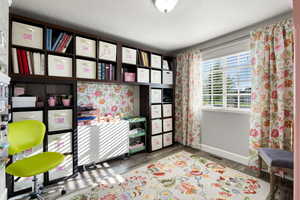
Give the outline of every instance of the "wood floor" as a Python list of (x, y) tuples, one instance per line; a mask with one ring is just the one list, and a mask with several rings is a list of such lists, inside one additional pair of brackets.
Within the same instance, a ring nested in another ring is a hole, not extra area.
[[(254, 172), (246, 166), (240, 164), (223, 158), (219, 158), (215, 156), (202, 151), (197, 150), (187, 147), (180, 145), (175, 145), (166, 149), (151, 153), (145, 153), (137, 154), (125, 159), (118, 159), (105, 162), (100, 165), (99, 164), (97, 169), (89, 170), (79, 174), (77, 177), (68, 180), (64, 182), (57, 186), (52, 187), (47, 189), (49, 193), (44, 197), (48, 200), (54, 200), (58, 198), (59, 192), (59, 186), (64, 186), (68, 194), (97, 184), (101, 179), (102, 181), (104, 177), (109, 178), (109, 174), (123, 174), (131, 170), (149, 162), (157, 160), (173, 154), (180, 151), (186, 151), (191, 153), (196, 154), (229, 167), (250, 175), (253, 176), (257, 176)], [(287, 183), (279, 189), (276, 196), (276, 200), (292, 200), (292, 183)], [(266, 176), (265, 178), (267, 182), (268, 181)]]

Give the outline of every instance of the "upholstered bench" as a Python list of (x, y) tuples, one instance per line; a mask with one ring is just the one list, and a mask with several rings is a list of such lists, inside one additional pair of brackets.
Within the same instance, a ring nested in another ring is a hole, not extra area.
[(266, 148), (260, 148), (259, 150), (258, 148), (259, 164), (259, 178), (261, 175), (262, 165), (262, 161), (263, 161), (267, 164), (269, 173), (270, 173), (270, 199), (273, 200), (274, 198), (277, 186), (277, 179), (275, 173), (275, 168), (284, 168), (293, 169), (293, 152), (286, 151), (278, 149)]

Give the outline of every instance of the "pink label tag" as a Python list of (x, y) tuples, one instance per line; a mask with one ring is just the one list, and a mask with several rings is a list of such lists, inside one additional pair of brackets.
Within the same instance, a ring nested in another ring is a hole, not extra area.
[(84, 68), (83, 71), (86, 72), (91, 72), (91, 69), (89, 68)]
[(64, 65), (62, 64), (57, 64), (56, 67), (57, 70), (64, 70)]
[(89, 51), (89, 47), (85, 46), (84, 48), (83, 46), (83, 51)]
[(59, 166), (58, 168), (57, 166), (57, 171), (63, 171), (64, 169), (64, 167), (63, 166)]
[(57, 123), (64, 123), (64, 118), (62, 117), (58, 118), (56, 118), (55, 121)]
[(23, 39), (26, 40), (32, 40), (32, 34), (25, 34), (27, 33), (23, 34)]

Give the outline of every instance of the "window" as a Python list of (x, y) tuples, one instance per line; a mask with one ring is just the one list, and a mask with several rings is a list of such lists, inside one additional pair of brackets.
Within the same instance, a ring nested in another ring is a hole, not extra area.
[(239, 110), (244, 109), (246, 110), (250, 108), (251, 102), (251, 84), (252, 68), (250, 64), (250, 51), (240, 53), (208, 60), (202, 62), (202, 73), (203, 89), (202, 93), (203, 97), (203, 106), (207, 108), (220, 108), (232, 110), (234, 109)]

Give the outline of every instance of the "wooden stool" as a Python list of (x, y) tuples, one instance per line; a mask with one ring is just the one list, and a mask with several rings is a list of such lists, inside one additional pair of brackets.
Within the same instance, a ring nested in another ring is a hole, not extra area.
[(261, 175), (262, 165), (262, 161), (263, 161), (267, 164), (269, 173), (270, 173), (270, 192), (269, 194), (271, 198), (269, 199), (274, 200), (276, 189), (277, 191), (277, 185), (278, 183), (277, 178), (275, 174), (275, 168), (282, 168), (293, 169), (293, 152), (286, 151), (278, 149), (266, 148), (260, 148), (259, 150), (258, 148), (259, 166), (259, 178)]

